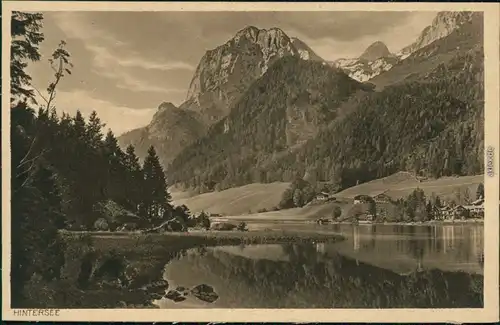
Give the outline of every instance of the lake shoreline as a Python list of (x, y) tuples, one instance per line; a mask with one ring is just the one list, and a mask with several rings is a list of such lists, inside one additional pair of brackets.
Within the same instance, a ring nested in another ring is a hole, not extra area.
[[(415, 222), (359, 222), (359, 225), (395, 225), (414, 226), (418, 226), (441, 225), (453, 225), (476, 224), (484, 224), (484, 220), (456, 220), (454, 221), (437, 221)], [(350, 222), (331, 222), (328, 224), (353, 224)]]
[(182, 242), (182, 238), (191, 240), (194, 248), (201, 246), (214, 246), (226, 244), (228, 245), (284, 243), (305, 241), (324, 242), (336, 242), (346, 240), (343, 236), (336, 234), (319, 232), (314, 230), (308, 230), (304, 231), (298, 230), (260, 230), (238, 231), (191, 230), (187, 232), (166, 232), (158, 233), (126, 232), (94, 231), (60, 231), (63, 236), (88, 235), (92, 237), (109, 238), (114, 238), (133, 236), (139, 238), (144, 237), (172, 239), (174, 245)]
[[(357, 224), (362, 225), (392, 225), (415, 226), (444, 225), (451, 225), (484, 224), (484, 219), (470, 219), (468, 220), (457, 220), (449, 221), (437, 220), (421, 222), (377, 222), (361, 221)], [(237, 217), (225, 217), (217, 218), (217, 222), (239, 222), (243, 221), (249, 223), (268, 223), (277, 224), (281, 223), (286, 224), (286, 223), (307, 224), (314, 224), (318, 221), (314, 219), (273, 219), (249, 218), (247, 219), (243, 216), (239, 216)], [(341, 222), (333, 221), (329, 221), (322, 225), (349, 224), (354, 224), (351, 222), (343, 221)]]

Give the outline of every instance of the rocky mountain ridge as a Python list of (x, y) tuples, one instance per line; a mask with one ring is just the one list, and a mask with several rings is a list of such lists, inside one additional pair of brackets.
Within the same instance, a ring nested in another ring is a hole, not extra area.
[(437, 40), (447, 36), (465, 24), (471, 21), (479, 13), (463, 11), (451, 12), (444, 11), (438, 13), (430, 25), (425, 28), (415, 42), (407, 46), (397, 53), (398, 57), (403, 60), (413, 53)]
[(383, 42), (377, 41), (373, 43), (357, 58), (343, 58), (329, 63), (333, 66), (341, 68), (353, 78), (361, 82), (370, 80), (391, 69), (414, 53), (438, 40), (448, 36), (462, 26), (469, 23), (477, 17), (478, 13), (472, 12), (438, 12), (430, 25), (425, 28), (414, 42), (394, 54), (389, 51)]
[[(235, 36), (222, 45), (206, 52), (199, 62), (187, 92), (186, 101), (177, 108), (172, 105), (161, 105), (151, 122), (147, 127), (129, 131), (118, 139), (122, 147), (131, 144), (137, 146), (136, 150), (141, 158), (148, 150), (142, 146), (155, 145), (163, 163), (168, 164), (179, 152), (182, 148), (180, 142), (185, 144), (196, 139), (199, 135), (203, 135), (209, 127), (229, 114), (231, 107), (250, 86), (268, 70), (271, 65), (281, 58), (289, 56), (298, 57), (304, 60), (322, 61), (322, 59), (303, 42), (296, 38), (291, 38), (279, 28), (261, 29), (254, 26), (249, 26), (237, 32)], [(183, 136), (175, 136), (176, 132)]]

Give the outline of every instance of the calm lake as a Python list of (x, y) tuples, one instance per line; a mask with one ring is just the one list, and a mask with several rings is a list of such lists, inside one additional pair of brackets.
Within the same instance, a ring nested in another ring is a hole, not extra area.
[(309, 244), (287, 244), (232, 246), (192, 249), (165, 265), (164, 279), (169, 282), (171, 288), (190, 288), (202, 283), (212, 287), (218, 299), (213, 302), (205, 302), (188, 295), (180, 304), (165, 298), (156, 302), (161, 308), (425, 308), (482, 307), (483, 277), (483, 225), (443, 225), (421, 226), (391, 225), (300, 225), (288, 224), (253, 224), (252, 228), (319, 230), (345, 235), (346, 241), (332, 244), (313, 243)]

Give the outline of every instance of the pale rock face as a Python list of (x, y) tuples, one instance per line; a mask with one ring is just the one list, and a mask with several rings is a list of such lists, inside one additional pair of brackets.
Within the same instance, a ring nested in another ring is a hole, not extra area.
[[(296, 56), (300, 55), (290, 39), (281, 29), (273, 28), (266, 30), (250, 26), (240, 31), (229, 41), (213, 50), (207, 51), (199, 63), (189, 88), (186, 101), (190, 105), (184, 105), (185, 108), (212, 116), (206, 120), (211, 124), (228, 114), (229, 107), (250, 84), (265, 73), (271, 64), (273, 64), (276, 60), (285, 56)], [(205, 104), (203, 103), (200, 97), (204, 97)]]
[(308, 51), (302, 50), (298, 50), (299, 52), (300, 57), (304, 60), (308, 60), (310, 59), (310, 55)]
[(301, 59), (306, 60), (310, 60), (315, 61), (324, 62), (324, 59), (323, 59), (319, 56), (305, 43), (299, 39), (295, 37), (291, 39), (292, 43), (294, 46), (298, 51), (301, 58)]
[(401, 50), (398, 54), (401, 59), (405, 59), (412, 53), (428, 45), (437, 40), (449, 35), (465, 23), (470, 21), (474, 13), (472, 12), (439, 12), (430, 25), (423, 30), (419, 37), (415, 42)]

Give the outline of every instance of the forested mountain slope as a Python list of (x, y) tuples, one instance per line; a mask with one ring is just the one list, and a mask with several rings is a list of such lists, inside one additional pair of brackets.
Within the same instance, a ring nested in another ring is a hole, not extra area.
[(219, 182), (221, 188), (227, 188), (237, 184), (245, 184), (254, 181), (265, 181), (269, 178), (261, 164), (271, 157), (286, 154), (286, 150), (292, 149), (315, 137), (321, 128), (336, 118), (339, 113), (338, 108), (356, 93), (368, 91), (366, 86), (350, 78), (339, 69), (334, 69), (319, 62), (306, 61), (293, 57), (286, 57), (275, 63), (263, 77), (257, 81), (234, 107), (228, 117), (216, 124), (206, 136), (184, 150), (171, 164), (169, 178), (171, 182), (183, 181), (190, 186), (205, 186), (209, 189)]
[[(307, 175), (316, 179), (340, 184), (344, 188), (401, 170), (408, 170), (435, 177), (451, 175), (471, 175), (483, 173), (482, 161), (484, 130), (483, 48), (477, 44), (453, 53), (452, 58), (419, 76), (387, 87), (379, 92), (355, 92), (364, 86), (344, 75), (324, 70), (318, 65), (308, 70), (299, 68), (304, 64), (287, 58), (280, 61), (251, 88), (234, 107), (227, 119), (217, 124), (206, 137), (184, 150), (168, 169), (170, 182), (179, 182), (190, 187), (201, 187), (203, 192), (215, 187), (224, 188), (255, 182), (289, 181)], [(351, 110), (341, 119), (335, 119), (337, 108), (348, 100)], [(420, 51), (432, 51), (433, 43)], [(335, 121), (327, 128), (321, 128), (330, 121)], [(445, 37), (437, 42), (452, 42)], [(299, 132), (293, 132), (297, 124)], [(452, 33), (449, 38), (459, 37)]]

